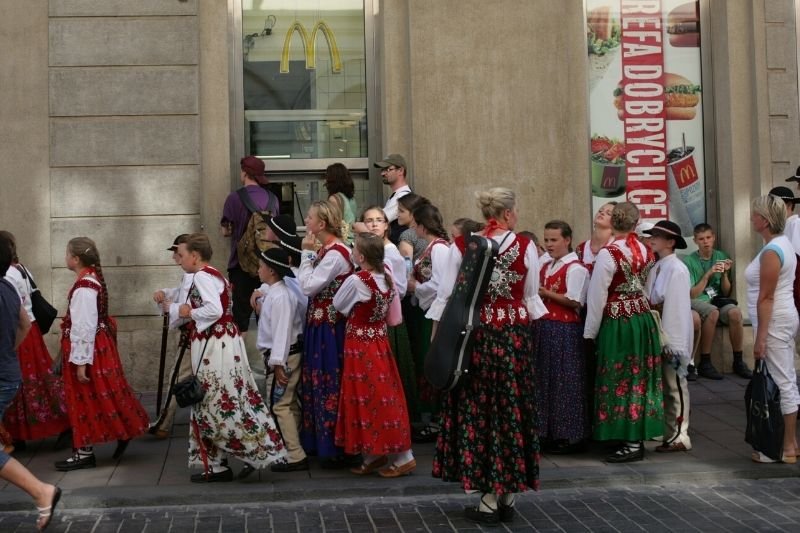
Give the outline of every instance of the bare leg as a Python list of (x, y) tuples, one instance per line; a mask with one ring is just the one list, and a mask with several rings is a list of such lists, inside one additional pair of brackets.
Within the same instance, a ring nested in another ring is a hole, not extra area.
[[(45, 508), (50, 506), (57, 487), (50, 484), (43, 483), (18, 461), (14, 458), (10, 458), (0, 471), (0, 478), (8, 481), (29, 494), (33, 499), (37, 507), (41, 508)], [(37, 526), (41, 525), (42, 519), (37, 521)]]
[(711, 354), (716, 326), (719, 316), (719, 311), (714, 309), (702, 323), (701, 334), (701, 354)]
[(788, 457), (797, 455), (796, 433), (797, 423), (797, 413), (796, 411), (792, 413), (783, 415), (784, 423), (784, 439), (783, 448), (784, 456)]
[(733, 352), (741, 352), (743, 344), (743, 320), (741, 312), (738, 308), (730, 310), (728, 314), (730, 340)]

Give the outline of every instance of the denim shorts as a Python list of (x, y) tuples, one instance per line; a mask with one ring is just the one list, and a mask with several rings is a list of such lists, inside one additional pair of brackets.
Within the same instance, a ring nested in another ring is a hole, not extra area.
[[(0, 421), (3, 417), (5, 411), (15, 397), (20, 386), (20, 382), (9, 382), (0, 380)], [(11, 457), (0, 449), (0, 469), (2, 469)]]

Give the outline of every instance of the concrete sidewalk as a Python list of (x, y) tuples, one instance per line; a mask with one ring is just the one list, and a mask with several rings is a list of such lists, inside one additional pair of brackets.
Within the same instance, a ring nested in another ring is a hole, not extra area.
[[(430, 476), (433, 445), (414, 446), (419, 467), (413, 475), (393, 480), (376, 477), (357, 477), (344, 470), (322, 470), (313, 459), (311, 471), (280, 474), (264, 471), (254, 473), (247, 481), (206, 485), (190, 483), (187, 461), (188, 415), (188, 408), (179, 413), (171, 439), (159, 440), (147, 435), (132, 442), (121, 461), (112, 461), (113, 443), (96, 447), (97, 468), (61, 473), (54, 469), (53, 462), (66, 457), (70, 449), (54, 450), (54, 439), (29, 443), (28, 450), (14, 455), (39, 477), (64, 489), (63, 505), (67, 508), (90, 508), (269, 502), (350, 498), (365, 496), (455, 495), (461, 493), (458, 484), (441, 482)], [(658, 443), (650, 441), (644, 461), (618, 465), (607, 464), (602, 461), (607, 452), (599, 444), (585, 454), (565, 456), (543, 456), (541, 464), (541, 489), (628, 486), (642, 484), (655, 485), (665, 483), (711, 483), (725, 480), (800, 476), (800, 465), (772, 464), (766, 465), (750, 462), (750, 447), (744, 441), (744, 392), (747, 382), (731, 374), (721, 381), (700, 380), (690, 385), (692, 407), (690, 432), (694, 449), (685, 453), (659, 454), (651, 451)], [(25, 493), (5, 484), (0, 490), (0, 511), (29, 510), (32, 504)], [(142, 401), (153, 411), (154, 395), (144, 395)], [(242, 464), (234, 459), (231, 465), (237, 472)]]

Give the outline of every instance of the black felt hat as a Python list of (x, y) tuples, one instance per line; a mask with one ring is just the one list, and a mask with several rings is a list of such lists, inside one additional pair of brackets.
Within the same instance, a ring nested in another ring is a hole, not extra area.
[(295, 277), (290, 265), (289, 264), (289, 255), (287, 251), (279, 247), (273, 247), (259, 253), (260, 259), (270, 268), (283, 277)]
[(681, 229), (676, 223), (667, 220), (663, 220), (658, 222), (650, 229), (644, 231), (644, 233), (654, 236), (661, 236), (675, 241), (675, 249), (687, 249), (687, 244), (684, 238), (681, 234)]

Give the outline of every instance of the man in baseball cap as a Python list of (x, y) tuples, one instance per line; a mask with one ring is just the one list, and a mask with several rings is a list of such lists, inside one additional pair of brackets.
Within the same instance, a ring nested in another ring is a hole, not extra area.
[[(407, 185), (407, 165), (404, 157), (399, 154), (391, 154), (381, 160), (374, 163), (375, 167), (379, 168), (383, 183), (391, 188), (392, 192), (383, 208), (390, 226), (390, 233), (389, 237), (392, 242), (398, 244), (400, 235), (407, 227), (399, 225), (397, 221), (397, 215), (398, 211), (397, 200), (403, 196), (412, 192), (411, 188)], [(354, 231), (367, 231), (366, 227), (359, 229), (354, 225)]]

